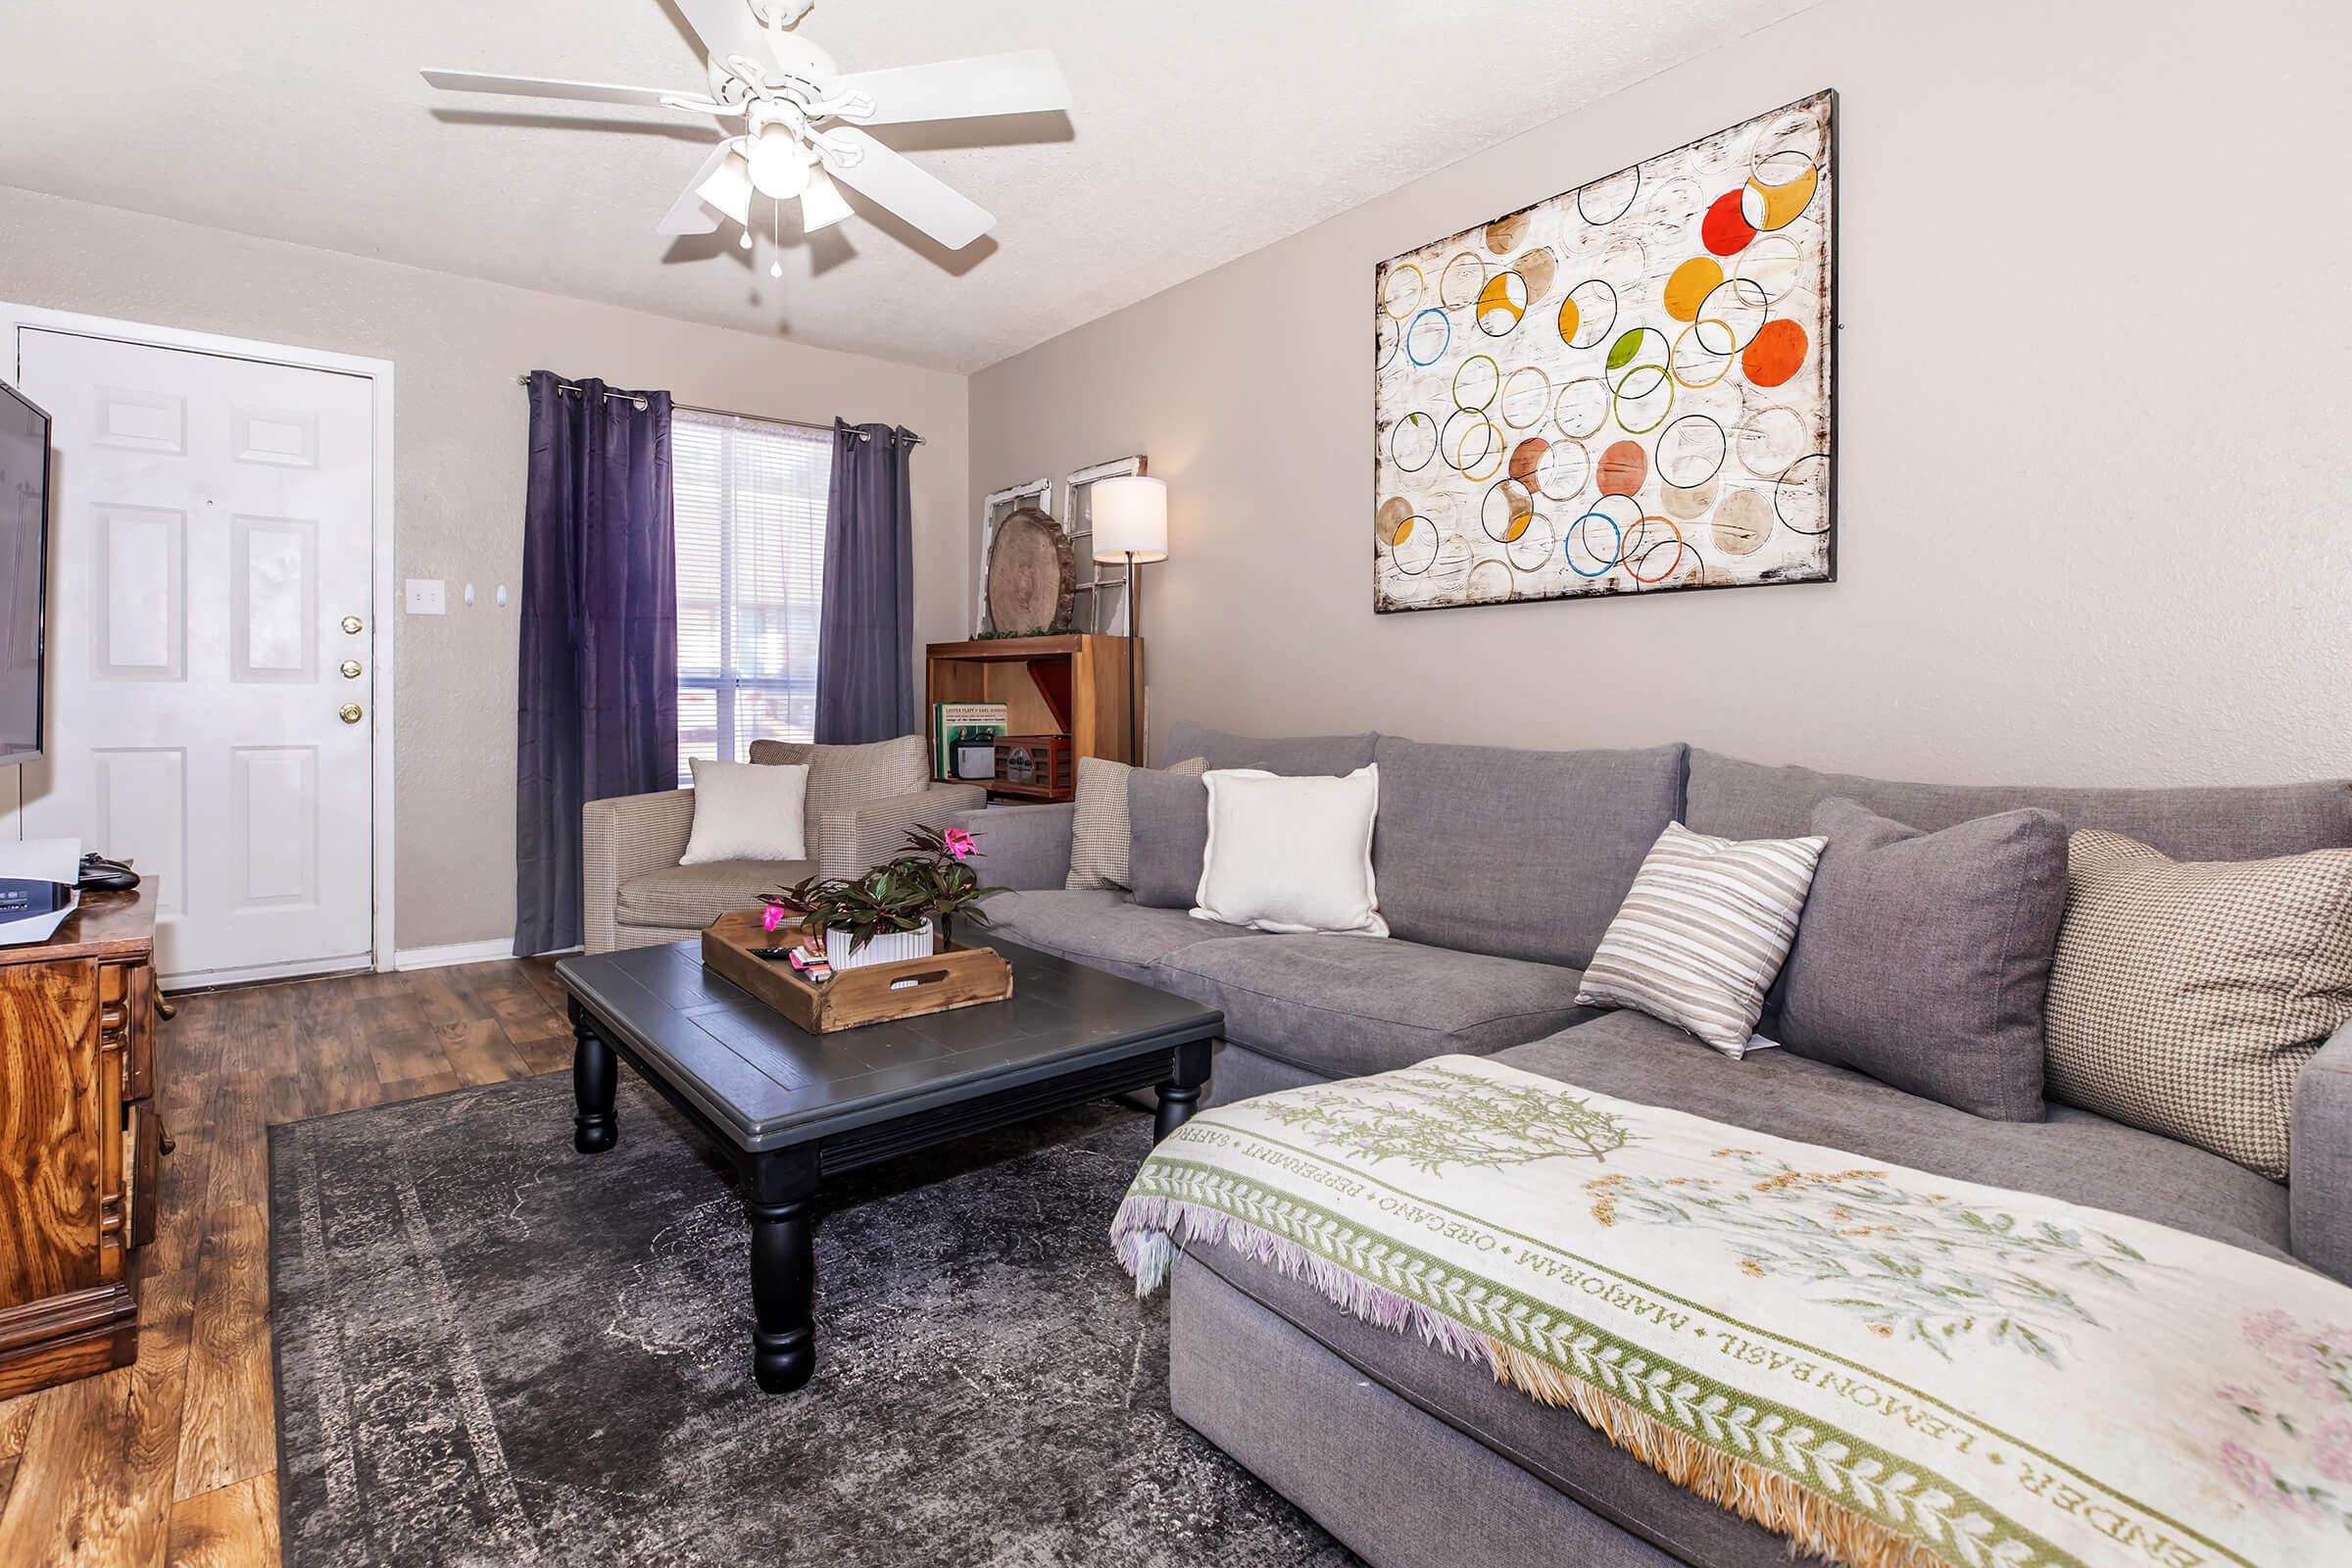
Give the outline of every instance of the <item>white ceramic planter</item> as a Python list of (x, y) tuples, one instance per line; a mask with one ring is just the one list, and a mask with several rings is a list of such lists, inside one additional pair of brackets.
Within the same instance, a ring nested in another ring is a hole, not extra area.
[(828, 931), (826, 949), (828, 960), (836, 971), (889, 962), (929, 957), (935, 956), (935, 922), (927, 922), (917, 931), (880, 934), (854, 954), (851, 950), (853, 937), (849, 931), (838, 928)]

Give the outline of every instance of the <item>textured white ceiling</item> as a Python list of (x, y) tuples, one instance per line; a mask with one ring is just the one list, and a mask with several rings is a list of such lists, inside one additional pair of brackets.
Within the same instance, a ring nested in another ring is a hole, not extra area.
[(0, 0), (0, 183), (929, 366), (972, 370), (1272, 241), (1809, 4), (1811, 0), (1220, 0), (1184, 5), (1109, 0), (822, 0), (803, 26), (852, 71), (1041, 45), (1056, 51), (1074, 90), (1071, 114), (891, 127), (878, 133), (999, 215), (997, 232), (952, 255), (867, 208), (837, 230), (786, 247), (784, 278), (773, 281), (724, 234), (673, 242), (652, 230), (717, 132), (713, 122), (662, 112), (436, 94), (416, 74), (427, 66), (702, 89), (699, 50), (665, 0), (220, 0), (170, 5)]

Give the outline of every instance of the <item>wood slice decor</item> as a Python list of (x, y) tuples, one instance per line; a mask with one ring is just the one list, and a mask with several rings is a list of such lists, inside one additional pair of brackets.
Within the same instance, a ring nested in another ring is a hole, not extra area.
[(814, 1035), (1005, 1000), (1013, 994), (1010, 965), (993, 949), (953, 945), (931, 956), (836, 971), (831, 981), (809, 982), (787, 961), (758, 957), (754, 950), (794, 945), (805, 939), (800, 927), (788, 925), (772, 935), (761, 928), (761, 911), (750, 910), (725, 914), (703, 934), (703, 962), (805, 1030)]
[(1046, 512), (1024, 507), (1008, 514), (995, 529), (985, 574), (990, 624), (1003, 631), (1061, 631), (1069, 626), (1074, 604), (1075, 570), (1070, 538)]

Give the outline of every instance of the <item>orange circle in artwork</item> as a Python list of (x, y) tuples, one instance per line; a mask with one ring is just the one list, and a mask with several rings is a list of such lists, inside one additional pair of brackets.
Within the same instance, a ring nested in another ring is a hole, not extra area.
[(1638, 535), (1651, 523), (1660, 524), (1670, 531), (1677, 546), (1676, 554), (1664, 568), (1653, 575), (1643, 576), (1629, 562), (1625, 563), (1627, 573), (1640, 583), (1652, 584), (1664, 580), (1680, 565), (1689, 548), (1679, 527), (1669, 517), (1651, 514), (1639, 518), (1625, 540), (1621, 544), (1621, 561), (1632, 542), (1633, 536)]
[(1700, 236), (1705, 248), (1715, 256), (1726, 257), (1736, 254), (1756, 238), (1758, 230), (1746, 220), (1741, 208), (1743, 190), (1733, 190), (1718, 198), (1708, 209), (1702, 220)]
[(1695, 320), (1701, 306), (1709, 294), (1725, 280), (1721, 264), (1708, 256), (1688, 259), (1677, 267), (1665, 286), (1663, 303), (1668, 315), (1676, 320), (1687, 322)]
[(1751, 384), (1762, 387), (1778, 386), (1789, 380), (1802, 366), (1809, 346), (1807, 335), (1799, 324), (1790, 318), (1768, 320), (1742, 352), (1742, 369)]
[(1509, 461), (1509, 477), (1527, 487), (1534, 488), (1536, 476), (1549, 448), (1549, 442), (1540, 437), (1531, 437), (1521, 441), (1512, 451)]
[(1621, 439), (1604, 450), (1595, 467), (1598, 493), (1602, 495), (1619, 494), (1629, 496), (1636, 494), (1647, 477), (1648, 466), (1646, 455), (1637, 441)]

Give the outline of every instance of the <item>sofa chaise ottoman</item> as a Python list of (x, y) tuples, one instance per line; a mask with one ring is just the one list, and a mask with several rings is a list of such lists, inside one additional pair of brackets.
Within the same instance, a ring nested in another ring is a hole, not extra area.
[[(1178, 725), (1165, 756), (1303, 773), (1380, 764), (1382, 799), (1372, 859), (1391, 939), (1268, 935), (1216, 925), (1111, 891), (1064, 892), (1071, 814), (1067, 807), (971, 812), (989, 880), (1015, 888), (989, 906), (1004, 935), (1223, 1007), (1228, 1021), (1209, 1095), (1212, 1102), (1399, 1067), (1446, 1052), (1480, 1054), (1587, 1089), (1967, 1180), (2025, 1190), (2135, 1216), (2352, 1280), (2352, 1028), (2323, 1047), (2297, 1081), (2289, 1180), (2281, 1185), (2214, 1153), (2053, 1101), (2043, 1122), (1991, 1121), (1781, 1050), (1733, 1061), (1654, 1018), (1577, 1006), (1577, 980), (1646, 851), (1669, 819), (1730, 838), (1803, 833), (1818, 803), (1840, 796), (1928, 832), (2025, 805), (2138, 839), (2179, 859), (2246, 859), (2352, 845), (2352, 784), (2148, 790), (1937, 786), (1760, 765), (1681, 745), (1631, 752), (1543, 753), (1428, 745), (1376, 734), (1276, 743)], [(1348, 1316), (1310, 1287), (1228, 1248), (1187, 1251), (1174, 1271), (1170, 1396), (1177, 1413), (1381, 1568), (1494, 1560), (1759, 1565), (1788, 1561), (1788, 1541), (1672, 1484), (1582, 1422), (1496, 1383), (1488, 1369)]]

